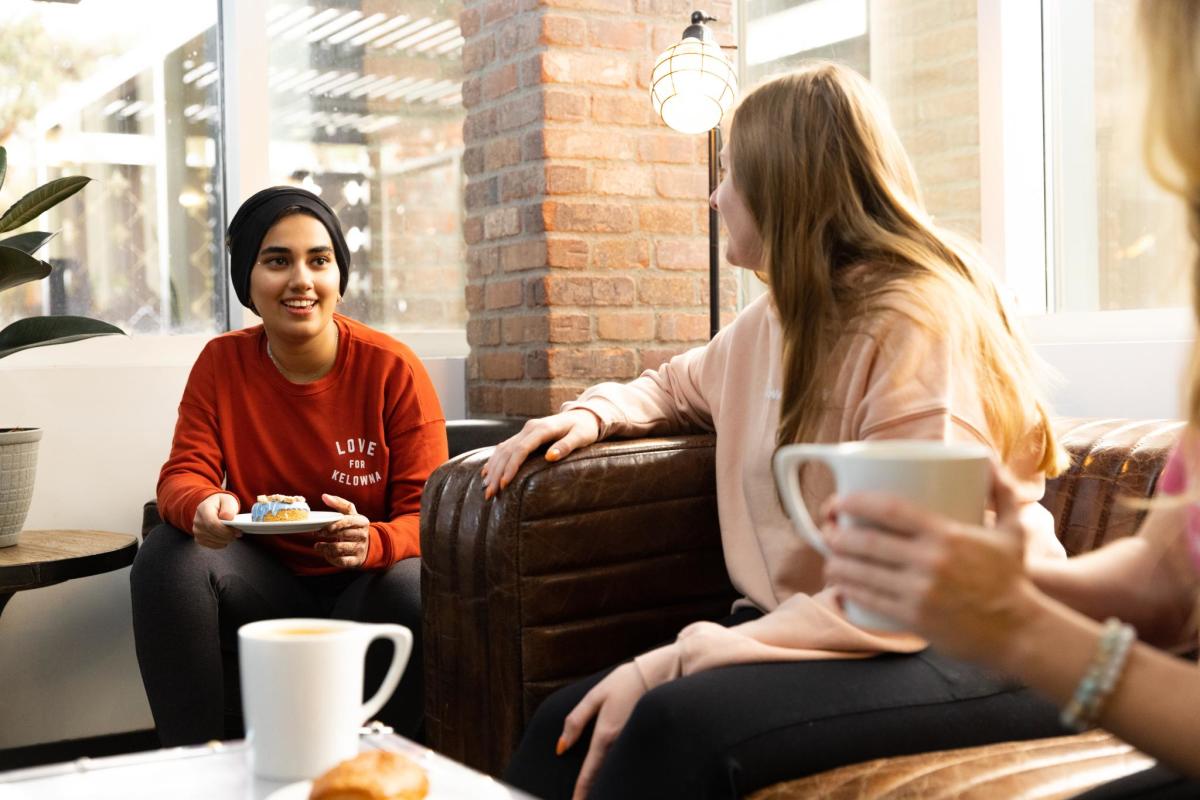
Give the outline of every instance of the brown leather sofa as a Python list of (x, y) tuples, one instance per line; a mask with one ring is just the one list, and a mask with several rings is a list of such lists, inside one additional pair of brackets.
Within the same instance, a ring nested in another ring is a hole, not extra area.
[[(485, 502), (479, 472), (488, 451), (469, 452), (446, 463), (429, 480), (422, 500), (422, 527), (427, 743), (440, 753), (499, 776), (537, 705), (557, 688), (671, 639), (688, 621), (725, 616), (735, 595), (724, 570), (717, 525), (713, 436), (697, 435), (598, 443), (552, 465), (539, 457), (529, 460), (499, 499)], [(1066, 796), (1148, 765), (1148, 759), (1105, 733), (878, 760), (772, 786), (755, 794), (756, 800), (810, 797)], [(1055, 426), (1074, 459), (1070, 471), (1049, 483), (1043, 502), (1056, 517), (1058, 534), (1071, 555), (1135, 532), (1143, 513), (1117, 500), (1150, 495), (1181, 422), (1061, 419)]]

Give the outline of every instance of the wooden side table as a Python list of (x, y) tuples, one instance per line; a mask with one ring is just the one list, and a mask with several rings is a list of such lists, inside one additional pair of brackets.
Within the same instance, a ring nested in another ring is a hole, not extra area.
[(17, 545), (0, 549), (0, 614), (16, 591), (45, 587), (68, 580), (102, 573), (122, 568), (132, 563), (137, 549), (136, 536), (109, 532), (85, 530), (39, 530), (21, 532)]

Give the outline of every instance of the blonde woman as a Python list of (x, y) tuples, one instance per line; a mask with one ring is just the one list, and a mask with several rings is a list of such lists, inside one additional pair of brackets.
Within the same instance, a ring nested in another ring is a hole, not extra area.
[[(1200, 732), (1200, 669), (1137, 640), (1174, 644), (1193, 630), (1200, 580), (1200, 365), (1200, 347), (1195, 348), (1187, 382), (1187, 429), (1158, 482), (1161, 499), (1152, 507), (1138, 534), (1064, 563), (1025, 565), (1021, 554), (1028, 528), (1017, 515), (1013, 481), (998, 471), (997, 524), (994, 529), (965, 528), (893, 498), (867, 494), (848, 497), (837, 504), (842, 511), (889, 526), (891, 533), (860, 529), (837, 530), (832, 536), (836, 556), (826, 575), (854, 600), (906, 623), (946, 651), (1013, 674), (1063, 707), (1064, 719), (1078, 727), (1098, 724), (1158, 759), (1164, 765), (1088, 793), (1087, 797), (1200, 797), (1200, 753), (1194, 737)], [(1146, 144), (1152, 172), (1187, 201), (1192, 235), (1200, 244), (1200, 4), (1190, 0), (1143, 0), (1140, 11), (1150, 82)], [(1200, 321), (1200, 295), (1194, 282), (1196, 317)], [(952, 554), (953, 570), (935, 568)], [(1199, 264), (1192, 278), (1200, 283)]]
[[(598, 384), (554, 416), (529, 422), (521, 433), (496, 448), (483, 469), (489, 497), (505, 489), (524, 459), (544, 445), (552, 462), (600, 438), (668, 433), (688, 429), (715, 430), (718, 508), (727, 569), (743, 598), (722, 623), (698, 622), (684, 629), (674, 642), (556, 693), (534, 715), (507, 779), (541, 797), (738, 797), (766, 784), (854, 761), (916, 750), (1060, 732), (1053, 709), (1015, 683), (928, 652), (918, 637), (865, 631), (849, 623), (822, 577), (823, 560), (794, 533), (778, 502), (770, 470), (772, 452), (783, 442), (915, 438), (985, 443), (1017, 474), (1020, 514), (1029, 526), (1029, 550), (1062, 556), (1048, 513), (1038, 505), (1046, 474), (1056, 472), (1061, 458), (1030, 376), (1030, 353), (1011, 328), (988, 274), (923, 212), (914, 175), (881, 102), (863, 78), (846, 68), (822, 61), (763, 85), (745, 97), (732, 119), (723, 180), (711, 199), (727, 226), (729, 263), (766, 273), (770, 290), (710, 342), (625, 385)], [(828, 478), (810, 470), (801, 487), (814, 513), (833, 490)]]

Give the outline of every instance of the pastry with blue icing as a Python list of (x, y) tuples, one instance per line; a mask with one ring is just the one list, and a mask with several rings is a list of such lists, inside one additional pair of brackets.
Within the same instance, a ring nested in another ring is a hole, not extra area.
[(299, 521), (308, 518), (310, 510), (304, 497), (278, 494), (256, 496), (256, 501), (251, 510), (251, 518), (253, 522)]

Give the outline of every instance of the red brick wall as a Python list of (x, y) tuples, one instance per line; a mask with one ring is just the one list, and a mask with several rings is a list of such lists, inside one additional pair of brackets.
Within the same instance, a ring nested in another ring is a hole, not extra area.
[[(468, 0), (462, 13), (465, 123), (466, 214), (469, 408), (474, 416), (547, 414), (591, 384), (604, 379), (627, 380), (707, 338), (707, 196), (705, 136), (683, 136), (670, 131), (653, 115), (647, 85), (655, 56), (678, 39), (694, 6), (687, 0)], [(715, 27), (720, 42), (731, 42), (728, 0), (704, 8), (724, 21)], [(726, 268), (722, 306), (732, 312), (735, 286)]]

